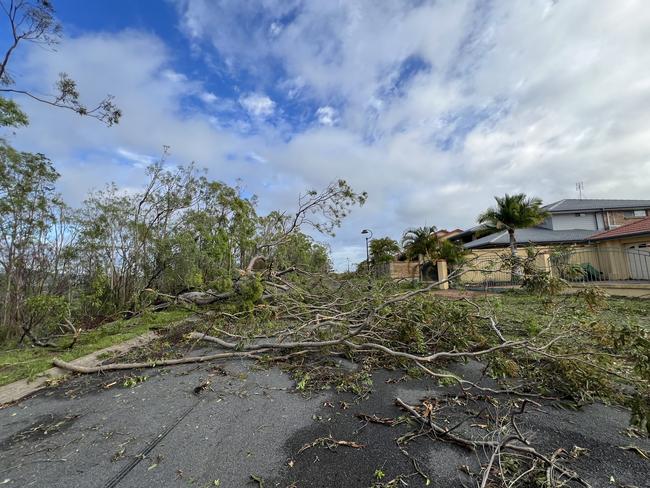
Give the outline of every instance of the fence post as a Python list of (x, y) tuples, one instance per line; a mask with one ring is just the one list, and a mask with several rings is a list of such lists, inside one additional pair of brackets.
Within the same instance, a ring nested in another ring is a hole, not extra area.
[[(436, 263), (437, 272), (437, 276), (439, 281), (446, 280), (448, 277), (448, 271), (447, 264), (446, 260), (437, 260)], [(445, 290), (449, 289), (449, 284), (450, 283), (446, 282), (439, 285), (438, 284), (438, 288)]]

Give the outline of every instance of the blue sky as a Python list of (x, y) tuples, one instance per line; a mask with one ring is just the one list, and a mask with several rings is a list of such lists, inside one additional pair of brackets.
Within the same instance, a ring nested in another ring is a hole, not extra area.
[(16, 146), (49, 154), (62, 174), (60, 188), (69, 203), (80, 202), (88, 190), (112, 181), (134, 189), (144, 181), (143, 165), (160, 155), (163, 145), (171, 145), (172, 163), (194, 162), (208, 169), (210, 176), (231, 183), (241, 180), (246, 192), (259, 195), (260, 210), (292, 209), (299, 193), (342, 177), (370, 195), (367, 205), (353, 213), (330, 245), (339, 269), (365, 256), (362, 228), (398, 239), (405, 228), (427, 224), (443, 228), (468, 227), (497, 194), (522, 191), (550, 201), (575, 196), (575, 181), (584, 181), (587, 197), (642, 198), (650, 196), (650, 49), (650, 12), (641, 0), (560, 2), (541, 0), (510, 2), (459, 0), (374, 2), (370, 1), (265, 0), (83, 1), (53, 1), (66, 36), (55, 53), (25, 45), (17, 55), (15, 69), (23, 85), (46, 94), (61, 70), (77, 79), (82, 96), (89, 104), (111, 92), (124, 112), (120, 125), (112, 128), (25, 101), (32, 124), (10, 136)]

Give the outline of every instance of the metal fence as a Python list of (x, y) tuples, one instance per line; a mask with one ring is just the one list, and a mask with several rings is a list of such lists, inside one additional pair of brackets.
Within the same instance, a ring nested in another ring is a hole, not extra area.
[(650, 281), (650, 251), (633, 248), (614, 248), (588, 247), (552, 254), (550, 258), (551, 267), (554, 274), (570, 282), (626, 281)]
[[(465, 286), (472, 286), (484, 288), (494, 288), (520, 285), (525, 276), (525, 268), (531, 265), (548, 272), (571, 283), (614, 281), (627, 281), (650, 282), (650, 249), (626, 248), (608, 248), (592, 246), (581, 248), (559, 248), (543, 252), (532, 258), (521, 258), (519, 264), (514, 265), (517, 270), (513, 269), (513, 261), (509, 260), (507, 255), (478, 256), (464, 265), (465, 271), (457, 284)], [(528, 264), (523, 266), (524, 261)]]
[(464, 273), (457, 284), (465, 286), (477, 286), (483, 288), (487, 288), (516, 285), (519, 280), (517, 276), (513, 273), (512, 266), (508, 264), (507, 260), (500, 256), (492, 255), (493, 256), (478, 257), (471, 260), (463, 265), (463, 269)]

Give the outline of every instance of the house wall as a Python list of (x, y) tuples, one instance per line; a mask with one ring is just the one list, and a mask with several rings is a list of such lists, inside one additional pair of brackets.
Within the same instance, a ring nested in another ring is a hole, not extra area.
[(644, 236), (630, 237), (597, 242), (596, 244), (597, 248), (606, 259), (608, 270), (612, 270), (608, 278), (611, 280), (646, 280), (650, 279), (650, 259), (648, 255), (650, 252), (650, 236)]
[(552, 230), (569, 230), (573, 229), (598, 230), (596, 226), (596, 212), (589, 212), (591, 213), (571, 214), (558, 214), (552, 215)]
[(587, 212), (560, 214), (553, 214), (541, 224), (541, 227), (557, 230), (586, 229), (584, 230), (606, 230), (626, 224), (643, 217), (634, 217), (626, 216), (625, 211), (608, 211), (604, 212), (600, 211), (596, 212)]
[[(571, 246), (571, 251), (565, 264), (582, 265), (591, 265), (599, 274), (597, 279), (605, 281), (648, 280), (650, 275), (650, 259), (635, 257), (632, 263), (626, 250), (633, 246), (643, 251), (650, 252), (650, 235), (630, 237), (606, 241), (598, 241), (591, 244), (580, 246)], [(457, 280), (464, 284), (495, 283), (508, 283), (511, 279), (511, 270), (504, 266), (502, 258), (510, 253), (509, 249), (476, 249), (468, 257), (468, 271)], [(549, 246), (537, 246), (536, 267), (547, 270), (556, 276), (560, 276), (560, 268), (553, 265), (550, 256), (557, 247)], [(517, 251), (518, 255), (523, 258), (527, 255), (525, 248), (519, 247)]]
[[(420, 280), (420, 263), (413, 261), (392, 261), (394, 262), (384, 263), (373, 267), (374, 273), (378, 276), (398, 280), (402, 279), (415, 280)], [(448, 275), (447, 264), (445, 260), (438, 260), (436, 263), (438, 278), (441, 281), (447, 279)], [(439, 289), (449, 289), (449, 282), (438, 285)]]
[(626, 247), (629, 247), (633, 245), (641, 245), (645, 244), (646, 246), (650, 246), (650, 235), (644, 235), (646, 236), (641, 236), (622, 238), (615, 241)]
[(608, 214), (609, 222), (611, 227), (617, 227), (632, 222), (637, 219), (644, 218), (644, 216), (636, 217), (626, 217), (625, 211), (608, 211), (607, 214)]
[(419, 266), (418, 262), (400, 261), (392, 261), (394, 262), (384, 263), (380, 265), (376, 265), (374, 268), (375, 273), (379, 276), (386, 277), (393, 279), (419, 279)]
[[(510, 281), (512, 277), (512, 271), (504, 265), (503, 258), (510, 255), (510, 248), (503, 248), (499, 249), (477, 249), (467, 256), (466, 267), (468, 270), (456, 280), (461, 283), (479, 283), (490, 282), (497, 283)], [(535, 248), (538, 253), (535, 260), (536, 265), (544, 269), (548, 269), (548, 256), (549, 248), (544, 246)], [(527, 257), (527, 252), (525, 248), (519, 247), (516, 253), (522, 258)]]
[(551, 230), (553, 229), (553, 223), (552, 216), (548, 216), (543, 222), (544, 223), (540, 224), (540, 227), (545, 228)]

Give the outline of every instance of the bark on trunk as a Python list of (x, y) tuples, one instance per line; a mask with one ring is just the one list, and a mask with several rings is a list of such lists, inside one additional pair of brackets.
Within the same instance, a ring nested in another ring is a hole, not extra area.
[(509, 239), (509, 244), (511, 252), (513, 258), (517, 256), (516, 247), (515, 230), (513, 229), (508, 229)]

